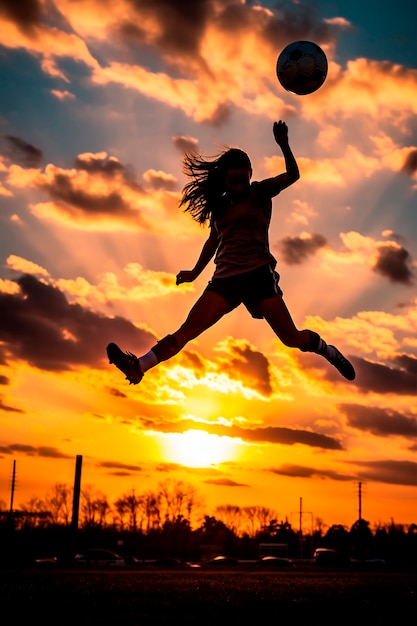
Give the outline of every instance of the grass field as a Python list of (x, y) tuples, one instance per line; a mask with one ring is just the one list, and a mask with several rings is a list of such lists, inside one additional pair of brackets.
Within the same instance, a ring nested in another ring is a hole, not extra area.
[(334, 626), (355, 625), (406, 625), (416, 614), (417, 577), (414, 573), (363, 572), (337, 571), (330, 572), (262, 571), (246, 571), (240, 569), (229, 571), (186, 570), (182, 571), (37, 571), (29, 570), (0, 571), (0, 595), (2, 603), (2, 615), (10, 617), (5, 623), (54, 625), (61, 626), (107, 625), (116, 626), (196, 625), (255, 624), (301, 624)]

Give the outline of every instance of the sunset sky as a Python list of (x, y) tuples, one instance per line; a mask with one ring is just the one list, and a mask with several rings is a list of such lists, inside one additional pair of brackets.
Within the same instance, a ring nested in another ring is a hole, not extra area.
[[(415, 0), (397, 0), (394, 11), (377, 1), (111, 0), (0, 0), (0, 508), (8, 508), (13, 460), (17, 465), (16, 507), (45, 494), (57, 483), (73, 484), (76, 455), (83, 455), (82, 487), (92, 485), (112, 502), (124, 493), (151, 491), (168, 478), (193, 484), (204, 501), (203, 512), (212, 515), (217, 505), (266, 506), (291, 522), (300, 502), (313, 518), (349, 526), (358, 518), (358, 482), (363, 482), (362, 516), (372, 524), (417, 522), (417, 334), (416, 287), (417, 265), (417, 5)], [(270, 238), (286, 303), (298, 328), (310, 327), (349, 356), (357, 371), (356, 381), (348, 382), (321, 357), (283, 347), (264, 320), (254, 320), (241, 306), (171, 359), (146, 373), (141, 385), (131, 386), (107, 359), (105, 349), (110, 340), (140, 356), (160, 338), (177, 329), (213, 274), (212, 263), (193, 284), (174, 285), (178, 270), (192, 268), (209, 233), (177, 206), (186, 180), (181, 169), (185, 149), (211, 156), (232, 145), (250, 153), (256, 181), (283, 172), (284, 162), (271, 132), (274, 120), (288, 123), (290, 142), (300, 168), (301, 180), (274, 199)], [(275, 77), (276, 58), (287, 43), (303, 39), (317, 42), (327, 54), (330, 69), (325, 84), (313, 95), (297, 96), (284, 91)]]

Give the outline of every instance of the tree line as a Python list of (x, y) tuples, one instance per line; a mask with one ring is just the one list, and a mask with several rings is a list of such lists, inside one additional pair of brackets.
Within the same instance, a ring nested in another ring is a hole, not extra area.
[(137, 494), (134, 489), (122, 495), (110, 504), (106, 495), (89, 485), (82, 489), (76, 529), (73, 523), (73, 488), (59, 482), (42, 498), (35, 496), (15, 510), (7, 511), (5, 503), (0, 502), (0, 533), (3, 537), (4, 561), (16, 558), (23, 561), (52, 555), (69, 557), (75, 551), (91, 547), (106, 547), (120, 553), (133, 555), (140, 559), (173, 558), (184, 560), (200, 561), (219, 554), (245, 559), (259, 559), (261, 545), (272, 544), (280, 547), (282, 557), (310, 559), (316, 547), (329, 547), (350, 558), (366, 559), (379, 558), (393, 564), (417, 565), (417, 524), (411, 524), (407, 527), (392, 523), (380, 524), (371, 530), (369, 522), (360, 518), (349, 528), (339, 524), (326, 525), (317, 517), (309, 530), (302, 528), (295, 529), (287, 519), (279, 520), (277, 512), (267, 507), (255, 506), (220, 505), (214, 508), (214, 515), (208, 515), (204, 510), (203, 502), (194, 485), (170, 479), (159, 484), (156, 490)]

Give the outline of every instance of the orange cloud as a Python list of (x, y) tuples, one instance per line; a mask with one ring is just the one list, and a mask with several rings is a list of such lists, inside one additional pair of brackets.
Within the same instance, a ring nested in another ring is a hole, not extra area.
[(171, 190), (175, 189), (177, 182), (177, 178), (171, 174), (158, 170), (151, 169), (144, 172), (143, 177), (144, 181), (152, 187), (162, 189)]
[(179, 193), (171, 190), (177, 179), (170, 174), (154, 170), (148, 170), (144, 175), (144, 180), (157, 189), (146, 189), (138, 183), (131, 169), (125, 166), (117, 159), (104, 152), (98, 153), (85, 153), (78, 156), (74, 167), (68, 170), (48, 163), (43, 172), (39, 169), (25, 168), (13, 163), (8, 169), (7, 182), (10, 186), (20, 189), (34, 188), (48, 194), (52, 200), (45, 202), (33, 202), (29, 207), (32, 213), (40, 219), (84, 230), (112, 231), (116, 229), (175, 234), (179, 237), (186, 237), (196, 233), (199, 226), (178, 211)]
[[(177, 5), (160, 0), (150, 4), (139, 0), (119, 0), (106, 6), (105, 12), (98, 0), (81, 0), (75, 3), (64, 0), (57, 0), (57, 7), (77, 34), (69, 33), (44, 23), (41, 13), (25, 28), (10, 16), (3, 16), (0, 41), (6, 47), (23, 48), (41, 58), (43, 70), (52, 76), (69, 81), (57, 64), (60, 58), (69, 57), (85, 64), (92, 71), (91, 80), (97, 84), (116, 83), (181, 110), (196, 121), (208, 121), (217, 124), (225, 120), (234, 106), (248, 113), (265, 116), (269, 119), (289, 116), (297, 112), (307, 119), (330, 120), (341, 115), (346, 119), (363, 113), (374, 124), (390, 123), (401, 129), (405, 120), (416, 114), (417, 100), (417, 71), (385, 61), (374, 61), (361, 58), (349, 62), (345, 71), (332, 58), (337, 31), (352, 28), (346, 18), (338, 17), (315, 22), (314, 14), (299, 6), (300, 18), (294, 23), (290, 8), (274, 12), (264, 7), (239, 2), (221, 3), (216, 0), (190, 5), (186, 14)], [(305, 99), (290, 95), (281, 89), (274, 73), (277, 55), (288, 41), (305, 38), (309, 37), (321, 43), (329, 58), (329, 71), (326, 83), (313, 97)], [(110, 57), (111, 40), (123, 49), (134, 41), (160, 58), (164, 69), (152, 70), (146, 63), (142, 65), (115, 61)], [(101, 45), (104, 60), (101, 66), (88, 50), (90, 42)]]
[(67, 76), (56, 66), (56, 59), (67, 57), (85, 64), (92, 69), (99, 65), (91, 54), (86, 43), (77, 35), (60, 30), (56, 27), (46, 25), (40, 21), (32, 25), (30, 30), (21, 28), (10, 19), (4, 16), (0, 16), (0, 44), (7, 48), (24, 48), (30, 53), (42, 59), (42, 69), (48, 74), (68, 81)]
[(414, 310), (410, 309), (400, 315), (396, 315), (379, 311), (362, 311), (349, 319), (336, 317), (333, 321), (326, 321), (317, 316), (308, 316), (305, 321), (306, 325), (327, 337), (328, 342), (348, 346), (365, 355), (374, 355), (381, 359), (390, 358), (408, 344), (408, 339), (417, 336), (417, 317)]
[(24, 273), (40, 275), (41, 276), (49, 276), (49, 272), (41, 266), (19, 256), (15, 255), (9, 255), (6, 261), (6, 266), (15, 271)]
[(417, 113), (417, 70), (405, 67), (386, 61), (376, 61), (363, 58), (348, 61), (346, 71), (330, 59), (327, 79), (324, 85), (312, 98), (298, 100), (304, 118), (312, 120), (318, 117), (322, 120), (330, 120), (341, 116), (344, 120), (357, 116), (363, 117), (369, 125), (379, 128), (384, 124), (388, 123), (403, 131), (404, 120), (409, 119)]
[(67, 100), (71, 100), (75, 99), (75, 95), (69, 91), (67, 90), (63, 90), (51, 89), (51, 94), (55, 96), (57, 99), (62, 101)]
[[(114, 302), (118, 301), (131, 302), (140, 302), (154, 298), (160, 298), (173, 293), (178, 294), (183, 294), (190, 291), (194, 291), (194, 286), (189, 284), (179, 291), (175, 281), (175, 276), (166, 272), (159, 272), (144, 269), (140, 264), (130, 263), (124, 269), (124, 276), (118, 277), (110, 272), (100, 276), (97, 285), (93, 286), (84, 279), (78, 278), (74, 281), (61, 279), (57, 281), (58, 286), (68, 293), (82, 298), (81, 302)], [(122, 284), (123, 278), (126, 284)]]

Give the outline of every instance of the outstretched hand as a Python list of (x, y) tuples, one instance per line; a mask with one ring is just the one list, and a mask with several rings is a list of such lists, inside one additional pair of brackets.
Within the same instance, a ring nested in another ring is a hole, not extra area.
[(288, 128), (285, 122), (281, 121), (277, 122), (274, 122), (273, 129), (274, 136), (276, 143), (280, 146), (284, 144), (288, 143)]

